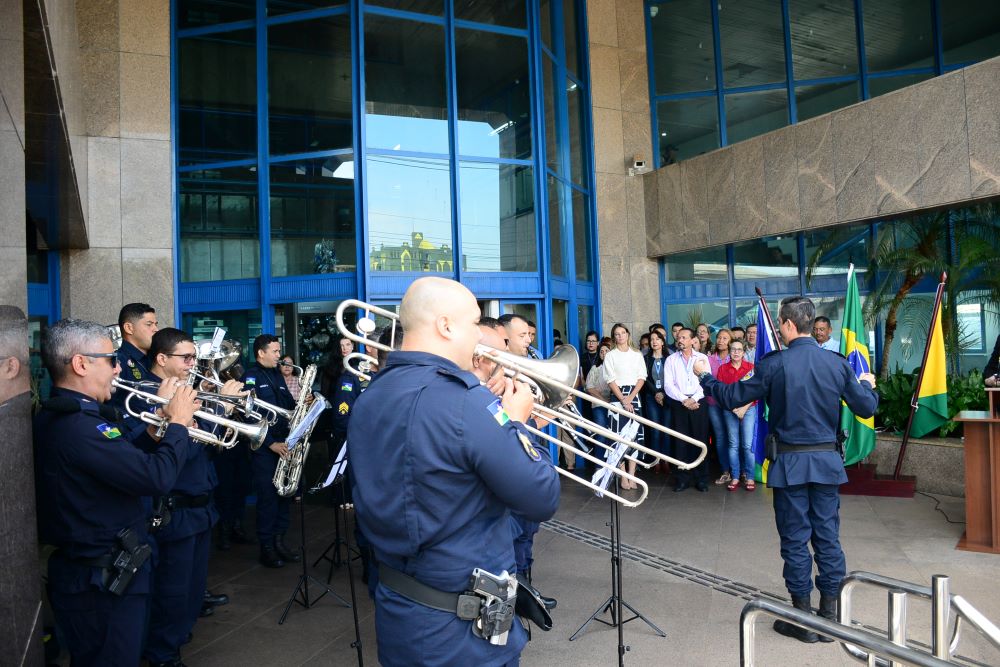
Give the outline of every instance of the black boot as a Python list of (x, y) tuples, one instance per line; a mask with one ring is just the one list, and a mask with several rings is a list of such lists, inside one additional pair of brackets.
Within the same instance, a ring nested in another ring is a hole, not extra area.
[[(805, 643), (815, 643), (819, 641), (819, 637), (816, 633), (786, 622), (781, 620), (776, 620), (773, 625), (774, 630), (780, 634), (793, 638)], [(809, 597), (793, 597), (792, 602), (794, 607), (807, 613), (811, 613), (811, 607)]]
[(227, 594), (213, 594), (210, 590), (206, 589), (203, 598), (203, 604), (214, 606), (219, 606), (228, 604), (229, 598)]
[(259, 562), (266, 567), (271, 568), (280, 568), (285, 565), (285, 561), (280, 557), (273, 544), (268, 542), (262, 542), (261, 544)]
[(219, 526), (217, 546), (218, 549), (224, 551), (229, 551), (232, 546), (231, 536), (232, 534), (232, 527), (220, 522)]
[[(838, 604), (839, 600), (837, 596), (829, 596), (821, 593), (818, 616), (836, 623), (839, 622), (838, 615)], [(820, 642), (830, 643), (835, 640), (822, 635), (818, 636)]]
[(301, 557), (299, 553), (288, 548), (284, 541), (284, 535), (277, 535), (274, 540), (275, 549), (282, 559), (287, 562), (294, 562), (296, 563), (301, 561)]
[(240, 521), (235, 521), (231, 528), (231, 539), (233, 543), (240, 544), (254, 544), (255, 542), (254, 538), (245, 532)]

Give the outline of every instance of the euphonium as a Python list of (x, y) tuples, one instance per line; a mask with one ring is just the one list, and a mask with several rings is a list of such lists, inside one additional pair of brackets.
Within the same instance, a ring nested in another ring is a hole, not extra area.
[[(286, 458), (280, 458), (277, 465), (273, 481), (279, 495), (285, 497), (293, 495), (298, 487), (310, 446), (311, 428), (295, 446)], [(317, 368), (316, 364), (309, 364), (302, 373), (300, 380), (301, 388), (298, 400), (289, 418), (289, 434), (302, 422), (308, 413), (313, 400), (326, 400), (320, 395), (314, 396), (311, 388), (316, 376)], [(287, 362), (279, 362), (279, 365), (287, 365)], [(302, 369), (292, 364), (293, 368)]]

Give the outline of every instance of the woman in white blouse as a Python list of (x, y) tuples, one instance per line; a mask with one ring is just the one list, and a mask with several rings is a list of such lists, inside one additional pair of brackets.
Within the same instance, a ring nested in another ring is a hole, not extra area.
[[(612, 400), (618, 403), (627, 411), (641, 416), (641, 404), (639, 395), (647, 376), (645, 361), (641, 353), (632, 346), (629, 330), (621, 323), (616, 323), (612, 328), (612, 336), (615, 348), (606, 355), (603, 365), (604, 375), (612, 394)], [(609, 416), (609, 428), (619, 434), (632, 421), (624, 417), (620, 417), (612, 412)], [(637, 485), (627, 480), (623, 480), (620, 485), (625, 489), (634, 489)], [(640, 427), (634, 442), (644, 444), (642, 427)], [(636, 463), (629, 460), (628, 469), (629, 474), (635, 474)]]

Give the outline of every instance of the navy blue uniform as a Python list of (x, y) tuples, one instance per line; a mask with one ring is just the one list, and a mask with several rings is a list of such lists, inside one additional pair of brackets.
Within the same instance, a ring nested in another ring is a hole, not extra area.
[[(270, 426), (265, 441), (258, 450), (252, 452), (251, 463), (255, 491), (257, 496), (257, 535), (262, 544), (270, 543), (274, 537), (285, 533), (289, 525), (289, 498), (279, 496), (272, 480), (280, 457), (269, 449), (270, 444), (284, 441), (288, 434), (288, 421), (280, 416), (276, 423)], [(255, 363), (243, 375), (244, 390), (253, 390), (261, 400), (281, 408), (292, 409), (295, 403), (278, 368), (268, 369)]]
[(334, 444), (332, 448), (335, 452), (345, 440), (352, 409), (357, 399), (367, 386), (367, 381), (363, 382), (360, 378), (346, 371), (340, 375), (329, 402), (332, 406), (332, 440)]
[[(154, 575), (148, 636), (144, 655), (150, 662), (159, 663), (178, 659), (180, 648), (195, 625), (201, 610), (206, 587), (212, 527), (219, 518), (212, 499), (212, 493), (217, 482), (212, 460), (212, 447), (192, 441), (187, 458), (169, 495), (174, 505), (169, 523), (154, 534), (158, 549)], [(214, 432), (214, 424), (201, 421), (198, 428)]]
[[(128, 341), (123, 341), (117, 352), (118, 358), (121, 370), (120, 376), (122, 380), (130, 382), (151, 382), (159, 385), (161, 380), (150, 371), (146, 353), (140, 350)], [(146, 426), (141, 421), (129, 415), (125, 409), (125, 400), (129, 397), (129, 392), (117, 391), (112, 396), (110, 403), (116, 407), (122, 414), (122, 419), (130, 432)], [(138, 399), (132, 399), (131, 406), (135, 409), (141, 409), (149, 407)], [(149, 393), (155, 393), (154, 389)]]
[(153, 451), (148, 453), (129, 442), (129, 436), (110, 418), (112, 411), (79, 392), (56, 387), (34, 422), (36, 488), (40, 541), (58, 547), (48, 562), (48, 596), (75, 665), (136, 665), (139, 661), (150, 590), (150, 565), (148, 560), (132, 580), (124, 595), (115, 595), (104, 589), (102, 569), (80, 561), (111, 555), (119, 531), (130, 527), (142, 542), (147, 542), (146, 523), (149, 513), (139, 497), (166, 493), (171, 489), (191, 449), (186, 428), (171, 424), (157, 447), (147, 434), (140, 434), (134, 444)]
[[(372, 544), (377, 560), (439, 590), (460, 593), (467, 587), (472, 570), (478, 567), (496, 574), (513, 571), (515, 561), (509, 522), (510, 511), (517, 511), (532, 521), (545, 521), (555, 513), (559, 499), (559, 481), (547, 458), (521, 440), (523, 426), (507, 420), (498, 400), (472, 375), (445, 359), (428, 353), (395, 351), (356, 402), (348, 431), (348, 447), (357, 517), (362, 531)], [(474, 636), (470, 622), (411, 600), (379, 584), (376, 594), (376, 624), (380, 663), (389, 667), (400, 665), (501, 665), (517, 660), (527, 636), (519, 622), (513, 624), (505, 646), (496, 646)]]
[[(878, 395), (868, 383), (859, 382), (846, 359), (823, 349), (810, 337), (798, 337), (784, 350), (771, 353), (758, 362), (750, 379), (727, 385), (708, 374), (701, 380), (706, 393), (712, 396), (726, 409), (733, 409), (756, 399), (767, 399), (769, 429), (782, 444), (800, 446), (828, 445), (836, 442), (840, 421), (841, 398), (855, 414), (864, 417), (872, 416), (878, 404)], [(823, 595), (838, 596), (841, 582), (846, 573), (846, 562), (839, 540), (839, 485), (847, 481), (842, 458), (838, 451), (785, 452), (768, 468), (767, 485), (774, 490), (773, 499), (777, 529), (780, 536), (786, 586), (792, 597), (808, 597), (812, 589), (812, 559), (807, 545), (812, 543), (819, 572), (815, 583)]]

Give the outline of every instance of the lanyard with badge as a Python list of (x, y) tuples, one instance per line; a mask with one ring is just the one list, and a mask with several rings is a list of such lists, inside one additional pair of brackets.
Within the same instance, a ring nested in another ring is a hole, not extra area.
[(663, 358), (653, 358), (653, 374), (655, 382), (655, 390), (662, 390), (662, 377)]

